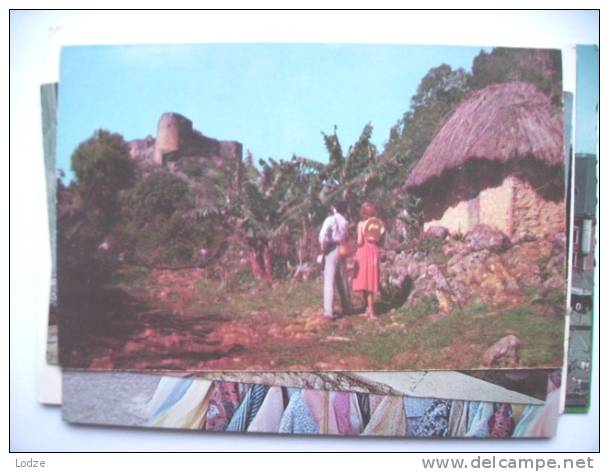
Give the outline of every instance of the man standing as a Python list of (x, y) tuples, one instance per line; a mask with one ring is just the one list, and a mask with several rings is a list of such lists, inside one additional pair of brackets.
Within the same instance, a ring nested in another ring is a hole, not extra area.
[(348, 314), (352, 311), (350, 298), (346, 276), (345, 263), (344, 259), (339, 253), (339, 245), (346, 242), (348, 238), (348, 223), (343, 215), (346, 209), (346, 203), (341, 201), (330, 205), (331, 215), (326, 218), (319, 233), (319, 241), (324, 257), (324, 316), (330, 319), (334, 319), (333, 307), (334, 297), (334, 286), (336, 285), (341, 299), (342, 313), (343, 316)]

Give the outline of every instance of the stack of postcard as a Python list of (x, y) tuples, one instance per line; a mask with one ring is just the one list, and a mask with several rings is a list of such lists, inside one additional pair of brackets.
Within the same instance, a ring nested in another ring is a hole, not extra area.
[[(53, 270), (46, 362), (61, 369), (63, 419), (75, 423), (256, 433), (424, 437), (552, 437), (565, 405), (586, 408), (589, 389), (594, 255), (598, 80), (598, 48), (578, 47), (574, 64), (560, 50), (389, 45), (237, 44), (152, 46), (71, 46), (62, 49), (60, 82), (41, 86)], [(577, 90), (566, 90), (564, 74), (577, 75)]]

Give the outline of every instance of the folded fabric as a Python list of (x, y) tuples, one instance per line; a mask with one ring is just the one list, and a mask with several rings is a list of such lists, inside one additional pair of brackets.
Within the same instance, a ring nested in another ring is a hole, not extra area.
[(494, 413), (493, 403), (485, 402), (471, 402), (468, 412), (468, 430), (465, 436), (468, 437), (489, 437), (490, 431), (489, 425), (490, 420)]
[(245, 395), (244, 399), (231, 419), (225, 431), (245, 432), (258, 412), (262, 404), (269, 389), (269, 387), (265, 385), (252, 385)]
[(383, 397), (382, 401), (376, 407), (371, 415), (370, 420), (361, 435), (392, 436), (405, 436), (407, 432), (406, 418), (404, 410), (403, 398), (399, 396), (388, 396)]
[(465, 436), (467, 429), (467, 409), (468, 402), (461, 400), (453, 400), (451, 405), (448, 422), (448, 429), (447, 436), (452, 437), (460, 437)]
[(238, 383), (230, 382), (213, 382), (209, 400), (209, 407), (206, 415), (203, 429), (207, 431), (224, 431), (228, 425), (231, 419), (241, 402), (242, 396), (242, 390)]
[(281, 420), (286, 406), (284, 402), (287, 397), (287, 390), (284, 397), (284, 388), (280, 387), (270, 387), (258, 411), (247, 428), (247, 432), (257, 432), (274, 433), (279, 432)]
[(404, 407), (407, 423), (407, 427), (408, 431), (412, 432), (416, 430), (423, 416), (427, 410), (432, 404), (434, 400), (429, 398), (422, 398), (418, 397), (404, 396), (403, 399), (403, 409)]
[(558, 420), (560, 404), (560, 388), (549, 393), (543, 406), (530, 405), (526, 407), (519, 421), (515, 426), (512, 437), (550, 437), (555, 434)]
[(307, 402), (304, 398), (304, 390), (300, 390), (292, 394), (288, 404), (281, 418), (279, 426), (278, 432), (283, 433), (310, 434), (319, 434), (319, 424), (313, 416), (309, 409)]
[(339, 392), (332, 392), (331, 397), (329, 414), (334, 415), (337, 428), (337, 434), (346, 435), (357, 435), (361, 433), (365, 426), (362, 414), (359, 407), (358, 398), (355, 393)]
[(163, 413), (179, 400), (184, 394), (193, 382), (193, 378), (169, 377), (161, 377), (152, 397), (147, 406), (149, 418), (152, 418)]
[[(393, 395), (372, 395), (349, 392), (275, 387), (227, 382), (213, 382), (191, 377), (167, 377), (154, 378), (148, 384), (151, 400), (147, 403), (148, 421), (142, 408), (142, 424), (147, 426), (222, 431), (337, 435), (350, 436), (359, 435), (433, 437), (491, 437), (498, 438), (521, 437), (549, 437), (555, 434), (560, 404), (560, 377), (549, 379), (547, 401), (543, 406), (504, 403), (474, 402)], [(107, 408), (113, 403), (108, 395)]]
[(514, 428), (514, 421), (512, 415), (512, 409), (510, 404), (496, 404), (494, 413), (491, 417), (489, 423), (489, 437), (506, 438), (511, 436)]
[(423, 414), (413, 430), (411, 431), (413, 436), (418, 437), (443, 437), (447, 436), (451, 401), (439, 400), (435, 399), (432, 402)]
[(188, 429), (200, 429), (204, 422), (208, 410), (208, 395), (212, 383), (206, 380), (183, 378), (162, 381), (169, 378), (164, 376), (150, 403), (152, 407), (160, 403), (159, 407), (149, 416), (148, 426)]
[(362, 418), (362, 422), (364, 427), (368, 424), (370, 417), (370, 394), (356, 393), (356, 396), (360, 413)]

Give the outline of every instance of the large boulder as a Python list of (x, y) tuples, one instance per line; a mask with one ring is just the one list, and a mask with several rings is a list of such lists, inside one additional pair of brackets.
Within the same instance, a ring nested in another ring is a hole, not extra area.
[(463, 256), (457, 255), (450, 259), (447, 266), (447, 272), (453, 291), (453, 296), (458, 303), (463, 305), (471, 301), (481, 301), (491, 306), (498, 307), (503, 306), (521, 301), (522, 293), (516, 278), (511, 274), (500, 256), (485, 249), (480, 251), (470, 253)]
[(443, 240), (448, 236), (449, 232), (447, 228), (439, 225), (433, 225), (435, 226), (430, 226), (424, 233), (426, 237), (430, 237), (433, 238)]
[(484, 352), (482, 359), (483, 366), (488, 367), (506, 367), (513, 368), (518, 366), (519, 360), (519, 352), (521, 345), (520, 339), (514, 335), (507, 335), (499, 340)]
[(384, 299), (391, 305), (396, 306), (402, 305), (409, 295), (412, 287), (412, 282), (418, 277), (421, 270), (425, 263), (421, 255), (403, 252), (397, 253), (389, 251), (383, 262), (381, 287)]
[(510, 244), (509, 238), (500, 230), (489, 225), (479, 224), (474, 227), (465, 237), (465, 241), (471, 251), (478, 251), (486, 249), (495, 252), (499, 252), (508, 248)]
[(443, 299), (447, 299), (452, 292), (452, 290), (446, 277), (438, 265), (431, 264), (422, 268), (420, 275), (414, 280), (412, 290), (408, 300), (408, 305), (415, 305), (430, 297), (437, 297), (436, 293), (442, 293)]

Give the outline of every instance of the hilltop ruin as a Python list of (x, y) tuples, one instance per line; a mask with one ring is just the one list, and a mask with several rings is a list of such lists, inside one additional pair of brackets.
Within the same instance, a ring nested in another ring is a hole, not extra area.
[(151, 170), (160, 167), (165, 167), (172, 171), (182, 171), (188, 175), (194, 173), (203, 173), (196, 167), (206, 163), (234, 177), (233, 182), (238, 188), (240, 181), (243, 147), (239, 141), (218, 140), (204, 135), (193, 127), (192, 121), (178, 113), (169, 112), (161, 115), (157, 128), (156, 138), (149, 135), (143, 139), (136, 139), (128, 142), (130, 157), (137, 162), (139, 167)]

